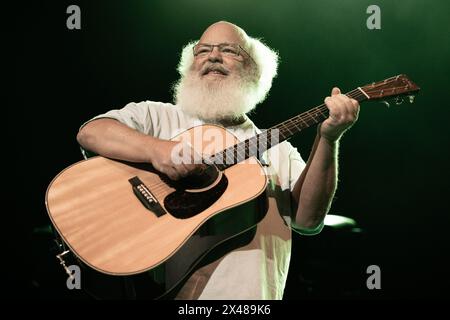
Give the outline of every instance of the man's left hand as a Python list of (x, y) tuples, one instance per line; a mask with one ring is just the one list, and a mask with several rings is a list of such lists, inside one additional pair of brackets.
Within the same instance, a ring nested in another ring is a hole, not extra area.
[(355, 123), (358, 117), (359, 109), (359, 102), (342, 94), (339, 88), (334, 87), (331, 93), (331, 97), (326, 97), (324, 102), (329, 110), (329, 117), (321, 124), (320, 131), (320, 136), (332, 142), (339, 140), (343, 133)]

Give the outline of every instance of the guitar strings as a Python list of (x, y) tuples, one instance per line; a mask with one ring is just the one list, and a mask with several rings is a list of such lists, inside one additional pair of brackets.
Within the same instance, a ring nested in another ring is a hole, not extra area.
[[(298, 129), (296, 125), (302, 122), (308, 126), (310, 125), (304, 120), (312, 120), (316, 122), (315, 116), (319, 114), (323, 116), (327, 116), (322, 112), (328, 109), (324, 103), (319, 106), (299, 115), (287, 120), (276, 126), (271, 128), (281, 127), (285, 127), (289, 130), (294, 128)], [(366, 96), (360, 92), (360, 89), (355, 89), (345, 94), (351, 98), (358, 99)], [(292, 124), (294, 126), (289, 126)]]
[[(270, 130), (276, 129), (280, 129), (283, 140), (297, 132), (318, 122), (323, 119), (317, 120), (317, 116), (325, 117), (328, 116), (324, 112), (329, 111), (325, 104), (321, 104), (321, 105), (285, 121), (278, 125), (266, 130), (271, 134)], [(249, 154), (248, 145), (250, 144), (250, 140), (254, 139), (258, 136), (254, 136), (224, 150), (208, 158), (209, 161), (214, 163), (214, 159), (221, 155), (221, 159), (223, 159), (228, 155), (236, 153), (239, 159), (245, 160)], [(361, 89), (357, 88), (345, 94), (351, 98), (355, 98), (361, 101), (365, 99), (365, 95), (361, 91)], [(241, 154), (242, 147), (245, 148), (245, 154)], [(283, 130), (287, 130), (288, 135), (284, 136)], [(294, 129), (294, 132), (293, 132), (289, 129)], [(266, 150), (273, 146), (272, 145), (266, 149)], [(308, 122), (312, 119), (312, 123)]]
[[(288, 134), (286, 137), (282, 132), (283, 140), (295, 133), (295, 131), (300, 131), (318, 122), (323, 119), (317, 119), (317, 115), (326, 118), (328, 110), (326, 104), (322, 104), (314, 108), (294, 117), (283, 122), (267, 130), (279, 129), (287, 130)], [(224, 159), (232, 153), (236, 153), (237, 156), (243, 160), (247, 159), (248, 149), (248, 145), (250, 144), (250, 140), (256, 140), (258, 136), (254, 136), (226, 149), (218, 153), (222, 153), (222, 159)], [(154, 183), (153, 191), (157, 197), (162, 197), (170, 192), (173, 188), (169, 187), (163, 180), (158, 183)], [(345, 94), (349, 97), (361, 101), (367, 97), (361, 92), (361, 89), (357, 88)], [(241, 153), (237, 145), (244, 145), (245, 150), (245, 154)], [(217, 155), (217, 154), (208, 158), (206, 161), (213, 162)], [(294, 133), (290, 130), (294, 128)], [(310, 123), (311, 119), (313, 123)], [(266, 149), (269, 149), (271, 146)], [(230, 164), (236, 163), (234, 162)]]
[[(326, 118), (328, 110), (326, 104), (322, 104), (314, 108), (301, 114), (287, 120), (267, 130), (271, 134), (270, 130), (276, 129), (280, 129), (284, 140), (298, 131), (300, 131)], [(208, 157), (205, 161), (214, 163), (214, 159), (221, 154), (224, 160), (232, 151), (232, 155), (236, 154), (240, 159), (245, 160), (250, 156), (248, 147), (251, 140), (258, 140), (258, 135), (256, 135), (225, 149), (220, 152)], [(385, 80), (381, 83), (373, 84), (374, 87), (368, 90), (363, 91), (361, 88), (357, 88), (345, 94), (349, 97), (357, 100), (360, 102), (366, 99), (367, 92), (373, 94), (374, 91), (380, 91), (380, 89), (375, 89), (377, 85), (386, 85), (398, 80), (399, 76), (395, 76)], [(169, 187), (163, 180), (158, 183), (154, 183), (153, 191), (157, 197), (160, 192), (164, 194), (169, 193), (173, 188)], [(245, 149), (244, 154), (241, 154), (239, 146), (244, 146)], [(268, 148), (266, 145), (266, 150), (272, 147), (272, 144)], [(321, 119), (317, 119), (318, 116)], [(284, 134), (285, 131), (287, 135)]]
[[(267, 130), (280, 129), (282, 136), (282, 140), (283, 140), (292, 135), (297, 131), (300, 131), (318, 122), (323, 119), (317, 119), (317, 117), (326, 118), (328, 110), (326, 104), (322, 104), (301, 114), (287, 120)], [(225, 149), (218, 153), (209, 157), (205, 161), (214, 163), (214, 159), (221, 153), (224, 160), (232, 151), (233, 157), (235, 153), (240, 159), (244, 160), (248, 158), (247, 155), (249, 154), (248, 145), (250, 144), (250, 140), (257, 140), (257, 135), (238, 143), (231, 147)], [(152, 190), (157, 197), (162, 197), (173, 189), (167, 185), (163, 180), (154, 184)], [(361, 89), (358, 88), (344, 94), (349, 97), (361, 101), (367, 97), (363, 94)], [(240, 145), (245, 147), (244, 155), (242, 154), (238, 146)], [(266, 150), (272, 147), (271, 144)], [(285, 131), (287, 135), (284, 134)]]
[[(324, 117), (328, 116), (323, 112), (328, 110), (325, 104), (321, 104), (321, 105), (297, 116), (287, 120), (276, 126), (271, 128), (284, 127), (288, 129), (299, 129), (297, 125), (302, 123), (307, 126), (312, 125), (308, 123), (308, 120), (313, 120), (313, 123), (318, 122), (316, 118), (318, 114), (319, 115)], [(356, 98), (357, 99), (365, 97), (358, 88), (346, 94), (348, 96), (352, 98)]]
[[(323, 119), (316, 119), (317, 115), (326, 118), (328, 109), (325, 104), (321, 105), (296, 117), (287, 120), (276, 126), (269, 129), (268, 128), (269, 134), (271, 129), (279, 129), (287, 131), (287, 135), (286, 136), (282, 130), (283, 140), (284, 140), (293, 134), (290, 129), (294, 129), (294, 132), (299, 131), (312, 125)], [(234, 153), (242, 159), (246, 159), (249, 152), (247, 147), (250, 143), (250, 140), (255, 138), (251, 137), (214, 155), (207, 160), (213, 163), (215, 158), (220, 155), (222, 159), (231, 153), (234, 157)], [(398, 80), (400, 76), (395, 76), (382, 81), (384, 82), (373, 83), (373, 88), (369, 89), (365, 88), (364, 92), (361, 86), (345, 94), (352, 98), (356, 99), (360, 102), (367, 98), (367, 91), (371, 94), (381, 90), (376, 88), (382, 85), (387, 85)], [(243, 145), (245, 149), (245, 153), (243, 156), (239, 151)], [(266, 150), (270, 148), (270, 145)], [(300, 125), (300, 128), (297, 126)]]
[[(271, 134), (271, 130), (281, 128), (282, 140), (284, 140), (294, 133), (289, 129), (295, 129), (294, 132), (303, 129), (301, 123), (302, 121), (304, 129), (320, 121), (316, 117), (320, 114), (324, 118), (327, 116), (322, 111), (328, 111), (327, 106), (323, 104), (319, 106), (286, 121), (276, 126), (269, 129), (265, 132)], [(250, 140), (258, 140), (258, 135), (257, 135), (228, 148), (210, 157), (208, 161), (214, 162), (214, 158), (220, 156), (222, 160), (230, 154), (234, 156), (235, 152), (239, 161), (231, 163), (230, 165), (237, 163), (250, 157), (248, 146), (250, 144)], [(361, 101), (365, 99), (365, 95), (360, 92), (362, 91), (358, 88), (349, 92), (346, 95), (353, 98), (357, 98)], [(238, 150), (241, 150), (245, 148), (244, 155)], [(221, 165), (224, 169), (229, 166), (228, 164), (226, 165)], [(264, 151), (272, 147), (270, 144)], [(287, 129), (288, 135), (283, 134)], [(313, 123), (308, 123), (310, 119)], [(299, 129), (297, 123), (301, 125)]]
[[(297, 116), (287, 120), (276, 126), (268, 130), (280, 127), (281, 129), (285, 129), (289, 132), (288, 136), (294, 134), (290, 129), (294, 129), (299, 131), (305, 128), (297, 126), (302, 122), (301, 126), (308, 127), (313, 124), (320, 121), (317, 120), (317, 114), (323, 117), (327, 117), (325, 113), (328, 109), (325, 104), (321, 104), (321, 105), (303, 113)], [(174, 189), (169, 186), (163, 181), (158, 181), (160, 182), (154, 183), (151, 190), (155, 197), (159, 198), (163, 198)], [(224, 155), (226, 158), (232, 150), (234, 157), (234, 152), (236, 151), (237, 156), (244, 160), (247, 158), (248, 150), (247, 145), (245, 146), (246, 150), (244, 156), (239, 150), (239, 148), (236, 148), (237, 145), (245, 143), (249, 144), (251, 139), (257, 140), (257, 136), (254, 136), (222, 151), (222, 152), (226, 153)], [(352, 98), (361, 98), (365, 97), (358, 88), (346, 94), (348, 96)], [(309, 120), (313, 120), (313, 123), (309, 124)], [(211, 161), (212, 156), (207, 160)], [(283, 134), (283, 136), (283, 141), (285, 138)]]

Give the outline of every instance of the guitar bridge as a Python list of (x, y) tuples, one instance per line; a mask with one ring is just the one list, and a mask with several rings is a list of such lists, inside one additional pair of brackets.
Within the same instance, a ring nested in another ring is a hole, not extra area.
[(136, 196), (140, 201), (147, 209), (151, 211), (158, 217), (159, 217), (167, 213), (165, 211), (156, 198), (151, 192), (145, 184), (136, 176), (128, 180), (132, 186), (133, 191)]

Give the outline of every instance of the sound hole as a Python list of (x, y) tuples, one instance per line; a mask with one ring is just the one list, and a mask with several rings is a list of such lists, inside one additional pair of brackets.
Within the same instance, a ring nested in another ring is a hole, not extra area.
[(217, 201), (225, 191), (228, 185), (228, 181), (225, 174), (222, 174), (219, 182), (213, 186), (201, 192), (191, 192), (184, 189), (178, 189), (164, 198), (164, 205), (167, 211), (173, 216), (180, 219), (184, 219), (189, 218), (205, 210)]
[(176, 189), (193, 190), (198, 189), (202, 189), (206, 188), (214, 183), (217, 179), (219, 175), (219, 171), (216, 166), (212, 165), (208, 165), (201, 165), (198, 169), (189, 175), (176, 181), (171, 181), (171, 185), (173, 185)]

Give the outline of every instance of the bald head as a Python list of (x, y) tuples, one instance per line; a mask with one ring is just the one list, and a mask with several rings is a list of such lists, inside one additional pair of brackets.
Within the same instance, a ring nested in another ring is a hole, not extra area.
[(243, 47), (247, 47), (246, 38), (246, 34), (244, 30), (237, 26), (231, 23), (222, 21), (211, 24), (204, 32), (201, 37), (199, 42), (202, 43), (216, 44), (223, 43), (237, 43)]
[[(187, 113), (203, 119), (222, 119), (239, 117), (253, 109), (256, 105), (264, 100), (272, 84), (272, 79), (277, 75), (278, 55), (260, 40), (247, 35), (243, 29), (229, 22), (221, 21), (211, 25), (204, 31), (199, 40), (188, 43), (183, 49), (178, 69), (181, 76), (174, 88), (175, 102)], [(241, 47), (236, 56), (235, 47), (230, 44), (237, 44)]]

